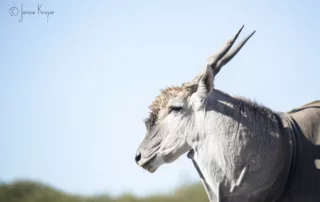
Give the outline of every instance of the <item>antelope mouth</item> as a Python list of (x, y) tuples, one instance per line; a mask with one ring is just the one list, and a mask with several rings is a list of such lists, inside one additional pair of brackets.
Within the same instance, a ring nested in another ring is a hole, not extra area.
[(150, 172), (151, 173), (153, 173), (158, 169), (152, 165), (154, 161), (157, 156), (158, 155), (153, 155), (152, 157), (145, 160), (144, 162), (140, 163), (140, 166), (144, 169)]

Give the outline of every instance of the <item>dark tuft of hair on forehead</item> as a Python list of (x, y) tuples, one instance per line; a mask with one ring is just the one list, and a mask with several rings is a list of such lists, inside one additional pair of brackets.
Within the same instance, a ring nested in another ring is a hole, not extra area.
[(150, 112), (149, 115), (149, 117), (145, 119), (144, 118), (144, 122), (148, 131), (150, 131), (153, 127), (155, 124), (157, 120), (157, 113), (153, 112)]
[(144, 119), (144, 122), (146, 126), (148, 131), (152, 130), (158, 118), (159, 111), (163, 108), (165, 107), (168, 102), (169, 99), (176, 96), (177, 94), (183, 90), (183, 87), (179, 86), (172, 86), (165, 89), (161, 90), (161, 94), (157, 96), (150, 106), (149, 107), (149, 108), (151, 111), (148, 118)]

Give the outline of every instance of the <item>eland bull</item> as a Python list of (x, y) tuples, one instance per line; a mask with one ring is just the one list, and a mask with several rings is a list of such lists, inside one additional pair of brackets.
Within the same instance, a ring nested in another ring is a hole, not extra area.
[(314, 101), (287, 112), (275, 112), (266, 107), (241, 97), (232, 96), (215, 88), (214, 81), (222, 66), (228, 63), (238, 52), (254, 33), (254, 32), (242, 40), (236, 48), (231, 48), (244, 26), (228, 41), (221, 50), (209, 58), (207, 65), (202, 72), (189, 82), (162, 90), (150, 106), (151, 112), (145, 122), (147, 133), (136, 153), (135, 160), (137, 164), (152, 173), (156, 171), (161, 165), (175, 161), (183, 154), (188, 152), (187, 157), (191, 159), (198, 173), (206, 191), (210, 202), (320, 202), (320, 165), (317, 161), (320, 157), (320, 101)]

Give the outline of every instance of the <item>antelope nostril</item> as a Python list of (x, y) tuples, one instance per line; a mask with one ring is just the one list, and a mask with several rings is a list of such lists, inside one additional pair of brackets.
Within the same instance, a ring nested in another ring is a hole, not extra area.
[(138, 162), (140, 161), (141, 157), (141, 153), (139, 152), (138, 151), (135, 157), (135, 161)]

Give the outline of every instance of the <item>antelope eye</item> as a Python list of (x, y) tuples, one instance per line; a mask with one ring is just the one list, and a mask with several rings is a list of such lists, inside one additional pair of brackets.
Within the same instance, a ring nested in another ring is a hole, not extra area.
[(169, 109), (169, 113), (174, 112), (179, 112), (183, 109), (182, 108), (181, 106), (171, 106)]

